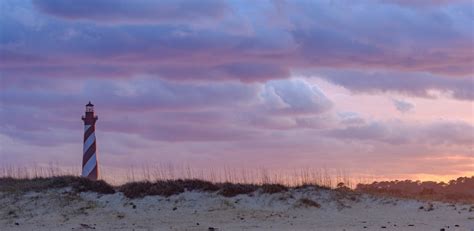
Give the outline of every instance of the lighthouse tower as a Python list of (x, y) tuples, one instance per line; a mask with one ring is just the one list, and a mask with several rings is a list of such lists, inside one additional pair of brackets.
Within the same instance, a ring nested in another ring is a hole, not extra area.
[(90, 101), (86, 106), (85, 116), (82, 116), (82, 120), (84, 121), (84, 140), (83, 151), (82, 172), (82, 176), (88, 178), (92, 180), (98, 180), (98, 166), (96, 148), (95, 124), (98, 119), (98, 117), (94, 115), (94, 105)]

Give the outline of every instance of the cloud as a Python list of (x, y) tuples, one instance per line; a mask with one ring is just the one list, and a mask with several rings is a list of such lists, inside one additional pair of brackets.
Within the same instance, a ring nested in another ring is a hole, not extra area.
[(211, 0), (197, 1), (165, 1), (137, 0), (132, 2), (123, 0), (86, 0), (78, 2), (70, 0), (63, 1), (59, 0), (33, 0), (34, 5), (44, 12), (58, 17), (73, 20), (91, 20), (104, 23), (115, 23), (119, 22), (126, 23), (151, 23), (176, 22), (185, 23), (191, 21), (206, 19), (219, 19), (225, 14), (228, 9), (222, 1)]
[[(144, 75), (178, 81), (238, 81), (250, 83), (290, 78), (293, 72), (309, 71), (315, 74), (319, 69), (336, 70), (353, 70), (357, 72), (376, 72), (384, 77), (369, 79), (376, 84), (368, 85), (366, 76), (349, 72), (352, 86), (359, 82), (368, 86), (353, 86), (353, 89), (364, 91), (385, 91), (393, 85), (394, 90), (409, 92), (419, 96), (426, 96), (426, 89), (434, 87), (449, 92), (457, 99), (472, 99), (472, 90), (467, 83), (472, 81), (472, 67), (473, 55), (470, 51), (473, 35), (470, 26), (472, 15), (463, 8), (464, 2), (446, 3), (446, 9), (435, 5), (427, 11), (414, 11), (411, 5), (397, 5), (371, 1), (361, 1), (350, 6), (341, 2), (281, 2), (276, 5), (265, 3), (258, 4), (252, 12), (248, 12), (243, 4), (211, 1), (182, 2), (168, 1), (139, 1), (132, 4), (122, 1), (99, 0), (70, 4), (63, 1), (44, 0), (31, 2), (6, 1), (4, 13), (0, 18), (3, 30), (0, 36), (0, 70), (4, 80), (20, 78), (101, 78), (131, 78)], [(230, 28), (247, 28), (245, 33), (237, 33)], [(343, 81), (338, 77), (329, 76), (336, 83)], [(199, 18), (210, 18), (205, 23)]]
[(72, 106), (71, 104), (82, 105), (82, 103), (91, 100), (99, 104), (106, 104), (109, 109), (114, 110), (136, 110), (140, 111), (151, 110), (170, 110), (193, 109), (203, 107), (214, 107), (228, 105), (237, 105), (240, 103), (245, 103), (254, 99), (258, 93), (258, 88), (251, 85), (224, 83), (207, 84), (177, 83), (169, 82), (157, 79), (143, 78), (119, 81), (109, 80), (68, 80), (68, 82), (81, 86), (74, 91), (62, 91), (58, 90), (53, 92), (43, 88), (34, 90), (11, 87), (2, 91), (1, 96), (3, 105), (22, 105), (32, 107), (43, 107)]
[[(473, 16), (464, 9), (465, 3), (458, 3), (454, 2), (447, 8), (436, 7), (428, 11), (414, 11), (412, 7), (408, 5), (402, 7), (373, 1), (359, 1), (355, 4), (347, 4), (343, 1), (339, 2), (332, 1), (316, 4), (309, 2), (302, 2), (298, 4), (287, 3), (280, 7), (290, 19), (289, 29), (298, 45), (298, 51), (308, 66), (322, 66), (335, 68), (339, 67), (367, 69), (383, 69), (395, 71), (418, 72), (425, 72), (441, 75), (468, 76), (472, 74), (472, 67), (467, 64), (473, 60), (473, 56), (463, 49), (471, 46), (469, 41), (473, 35), (466, 27)], [(464, 12), (459, 15), (454, 12)], [(387, 33), (378, 33), (383, 30)]]
[(355, 92), (367, 92), (371, 93), (392, 92), (402, 93), (410, 96), (427, 97), (431, 98), (435, 97), (430, 91), (435, 90), (450, 94), (454, 98), (460, 100), (474, 100), (474, 94), (473, 88), (474, 84), (474, 77), (468, 77), (449, 78), (423, 73), (409, 73), (399, 72), (373, 71), (335, 70), (320, 71), (321, 74), (317, 76), (333, 83), (344, 87)]
[(452, 144), (465, 145), (472, 148), (472, 144), (474, 143), (474, 127), (473, 125), (461, 122), (438, 122), (425, 127), (424, 127), (422, 131), (424, 135), (424, 141), (433, 144), (431, 145), (440, 144)]
[(311, 113), (318, 114), (331, 108), (332, 103), (320, 89), (316, 86), (312, 86), (302, 80), (286, 80), (272, 81), (265, 84), (265, 90), (262, 95), (268, 103), (266, 104), (271, 107), (270, 110), (281, 113), (300, 114)]
[(363, 124), (367, 121), (365, 119), (361, 117), (358, 113), (352, 112), (341, 112), (337, 113), (337, 115), (340, 120), (340, 124), (351, 125)]
[(447, 121), (442, 121), (420, 124), (413, 124), (408, 122), (394, 121), (389, 122), (371, 121), (366, 123), (357, 125), (349, 125), (342, 128), (336, 128), (327, 130), (324, 133), (332, 137), (340, 139), (355, 140), (371, 142), (381, 142), (393, 145), (398, 145), (416, 143), (433, 146), (434, 145), (450, 145), (468, 147), (474, 142), (474, 133), (465, 131), (474, 131), (474, 126), (465, 122)]
[(347, 139), (368, 140), (384, 140), (388, 137), (390, 132), (383, 124), (377, 123), (369, 123), (371, 124), (366, 124), (362, 126), (350, 126), (340, 129), (335, 129), (328, 132), (329, 135), (335, 137), (343, 139)]
[[(3, 107), (0, 113), (2, 119), (0, 125), (6, 135), (14, 137), (28, 137), (32, 140), (40, 140), (41, 133), (49, 133), (56, 129), (75, 130), (80, 123), (79, 117), (83, 112), (83, 105), (90, 100), (97, 106), (102, 130), (109, 132), (135, 134), (145, 139), (176, 142), (181, 141), (224, 141), (249, 139), (268, 129), (282, 129), (317, 128), (322, 127), (321, 123), (325, 118), (320, 116), (331, 108), (332, 103), (318, 87), (302, 80), (284, 80), (272, 81), (265, 84), (224, 83), (220, 82), (213, 83), (175, 82), (143, 77), (142, 78), (115, 80), (66, 80), (75, 89), (48, 91), (38, 87), (18, 88), (13, 82), (11, 87), (4, 89), (0, 95)], [(52, 144), (45, 141), (45, 145)], [(272, 101), (278, 101), (278, 105)]]
[(392, 101), (397, 110), (402, 113), (406, 113), (413, 110), (415, 107), (415, 105), (411, 103), (404, 100), (394, 99)]
[(391, 4), (395, 4), (399, 5), (403, 7), (412, 7), (410, 6), (419, 7), (437, 7), (443, 5), (448, 5), (458, 3), (469, 3), (469, 1), (467, 0), (420, 0), (416, 1), (406, 0), (384, 0), (382, 1)]

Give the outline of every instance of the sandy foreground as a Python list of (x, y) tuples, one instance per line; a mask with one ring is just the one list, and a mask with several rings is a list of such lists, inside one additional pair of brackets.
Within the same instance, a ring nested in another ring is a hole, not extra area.
[[(67, 188), (42, 192), (31, 192), (24, 194), (0, 193), (0, 230), (87, 230), (91, 229), (102, 230), (342, 230), (445, 230), (474, 231), (474, 205), (465, 204), (431, 203), (390, 198), (379, 198), (367, 195), (352, 197), (341, 196), (333, 191), (308, 189), (293, 189), (287, 192), (271, 194), (254, 193), (250, 195), (241, 195), (231, 198), (220, 196), (214, 193), (188, 192), (169, 197), (149, 196), (139, 199), (128, 199), (120, 193), (101, 195), (94, 193), (76, 193)], [(319, 203), (320, 207), (301, 202), (300, 198), (306, 198)]]

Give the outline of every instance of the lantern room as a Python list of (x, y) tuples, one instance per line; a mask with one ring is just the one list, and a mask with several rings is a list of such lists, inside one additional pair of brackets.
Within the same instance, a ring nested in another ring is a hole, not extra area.
[(89, 100), (89, 102), (86, 106), (86, 112), (94, 112), (94, 106)]

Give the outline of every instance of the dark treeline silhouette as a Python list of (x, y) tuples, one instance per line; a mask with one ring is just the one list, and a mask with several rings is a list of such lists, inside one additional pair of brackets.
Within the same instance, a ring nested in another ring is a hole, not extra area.
[(356, 191), (367, 193), (382, 195), (405, 197), (419, 199), (430, 199), (446, 201), (457, 201), (474, 202), (474, 176), (470, 177), (460, 177), (447, 183), (430, 181), (413, 181), (409, 180), (399, 181), (390, 181), (374, 182), (370, 184), (357, 184)]

